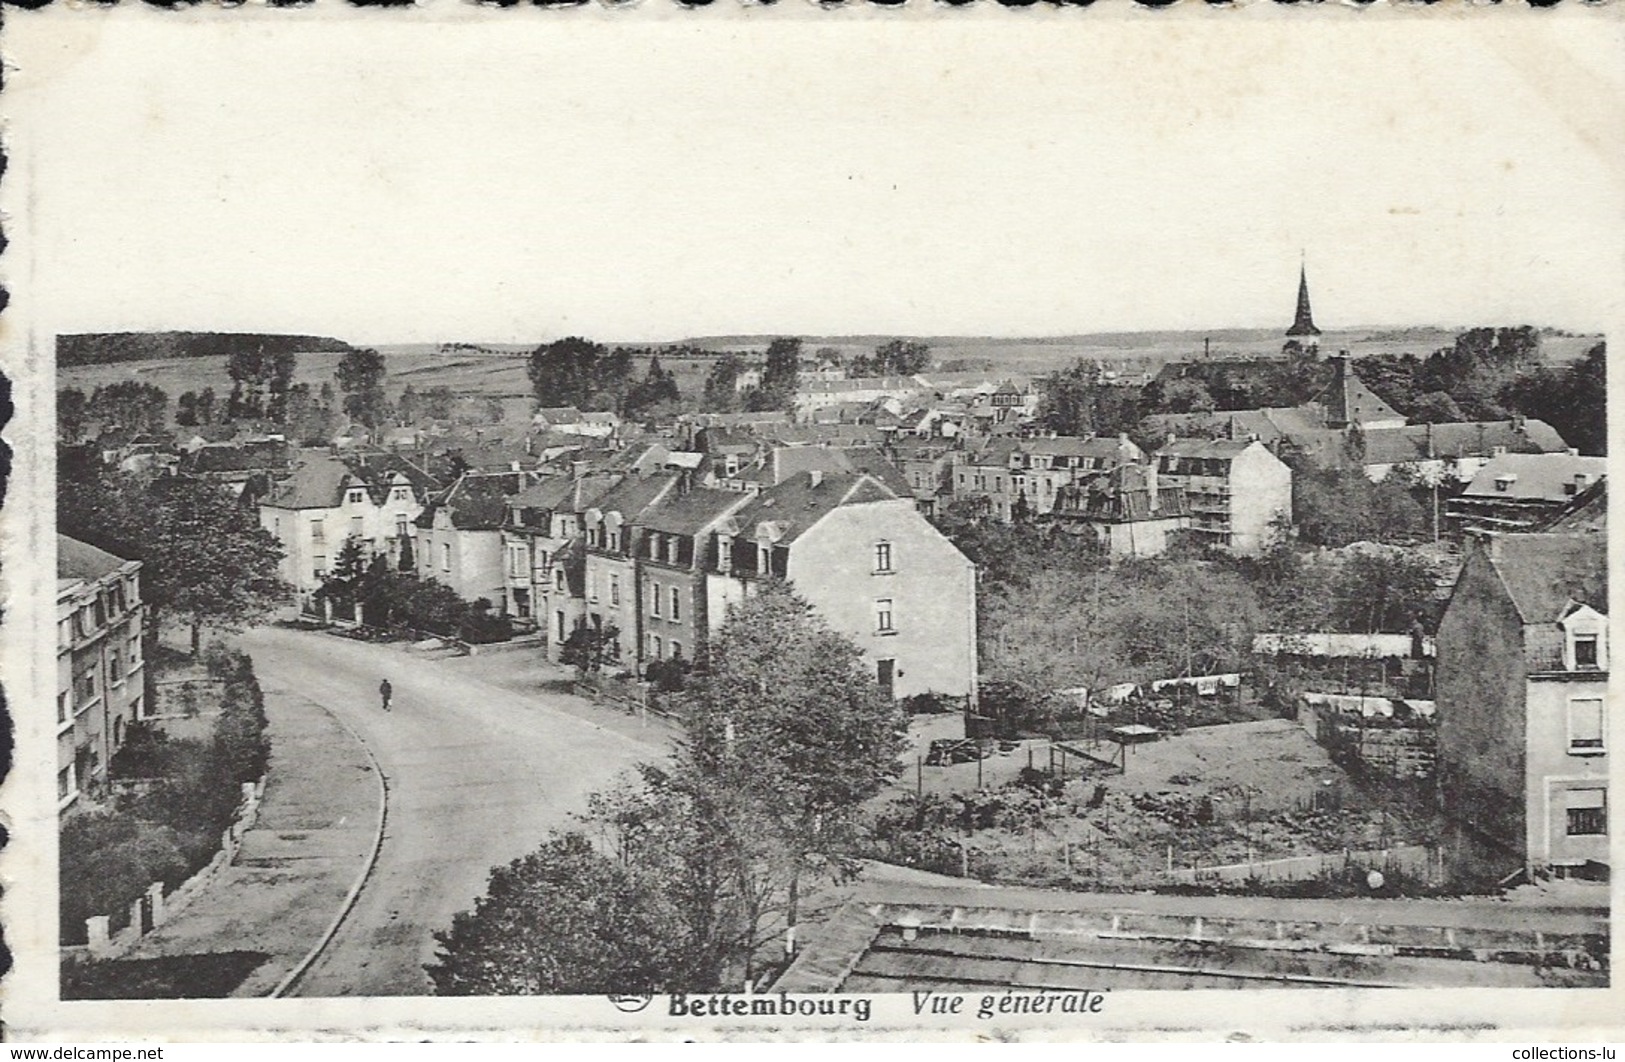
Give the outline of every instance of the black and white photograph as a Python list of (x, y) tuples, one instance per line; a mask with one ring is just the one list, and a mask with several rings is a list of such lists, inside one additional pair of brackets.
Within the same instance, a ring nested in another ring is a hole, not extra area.
[(1231, 1030), (1288, 1038), (1321, 1028), (1538, 1030), (1607, 1039), (1623, 1028), (1611, 962), (1618, 822), (1610, 792), (1609, 343), (1625, 314), (1625, 26), (1617, 11), (1236, 10), (1163, 12), (1101, 3), (1098, 10), (535, 10), (15, 9), (6, 16), (6, 367), (17, 405), (4, 529), (4, 685), (18, 750), (5, 795), (9, 1024), (20, 1038), (541, 1035), (550, 1028), (855, 1038), (880, 1029), (1117, 1039)]

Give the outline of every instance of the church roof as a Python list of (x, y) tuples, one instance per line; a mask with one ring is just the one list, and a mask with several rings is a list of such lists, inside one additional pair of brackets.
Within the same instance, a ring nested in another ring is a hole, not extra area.
[(1300, 280), (1294, 324), (1284, 333), (1288, 337), (1319, 336), (1322, 332), (1314, 323), (1311, 309), (1306, 277), (1306, 268), (1300, 267)]

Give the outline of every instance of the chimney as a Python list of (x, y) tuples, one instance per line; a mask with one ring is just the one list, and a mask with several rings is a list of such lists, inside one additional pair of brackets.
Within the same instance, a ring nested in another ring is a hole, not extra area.
[(1176, 441), (1176, 434), (1170, 430), (1166, 436), (1166, 445), (1173, 445)]
[(1148, 494), (1148, 511), (1155, 513), (1159, 507), (1159, 484), (1157, 464), (1157, 460), (1152, 460), (1145, 467), (1145, 477)]
[(524, 440), (525, 451), (527, 455), (532, 455), (534, 452), (533, 445), (533, 437), (528, 431), (525, 435)]
[(587, 462), (583, 460), (573, 460), (571, 463), (571, 476), (572, 480), (580, 480), (585, 474), (587, 467)]
[(1514, 432), (1523, 432), (1525, 425), (1525, 417), (1521, 414), (1513, 414), (1511, 425)]
[(810, 485), (814, 488), (820, 487), (823, 480), (823, 470), (819, 469), (813, 469), (809, 471)]
[(1428, 422), (1424, 425), (1425, 431), (1425, 456), (1430, 459), (1437, 457), (1435, 450), (1434, 427), (1433, 422)]

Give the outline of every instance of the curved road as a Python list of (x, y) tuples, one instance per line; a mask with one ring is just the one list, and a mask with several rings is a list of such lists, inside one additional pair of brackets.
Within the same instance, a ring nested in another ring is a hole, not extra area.
[[(291, 690), (324, 706), (355, 729), (377, 757), (389, 785), (387, 825), (377, 863), (333, 941), (294, 988), (298, 996), (425, 995), (431, 988), (422, 966), (435, 957), (434, 935), (484, 892), (490, 869), (532, 851), (550, 830), (585, 808), (587, 797), (639, 763), (664, 757), (658, 736), (643, 741), (604, 728), (559, 708), (561, 695), (519, 693), (477, 680), (472, 662), (420, 657), (392, 648), (306, 632), (261, 627), (242, 636), (265, 691)], [(394, 688), (392, 712), (381, 712), (377, 687), (386, 675)]]

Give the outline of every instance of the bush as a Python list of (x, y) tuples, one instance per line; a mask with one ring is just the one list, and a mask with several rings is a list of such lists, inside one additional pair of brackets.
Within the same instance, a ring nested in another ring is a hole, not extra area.
[(62, 826), (59, 858), (61, 939), (64, 944), (83, 943), (86, 939), (85, 919), (98, 915), (111, 915), (115, 930), (127, 923), (128, 907), (156, 880), (170, 886), (180, 883), (189, 873), (177, 833), (169, 827), (141, 821), (130, 815), (107, 812), (90, 812), (71, 817)]
[(467, 608), (458, 625), (458, 637), (467, 642), (475, 644), (485, 644), (510, 640), (514, 634), (510, 617), (490, 612), (493, 606), (489, 599), (480, 598)]

